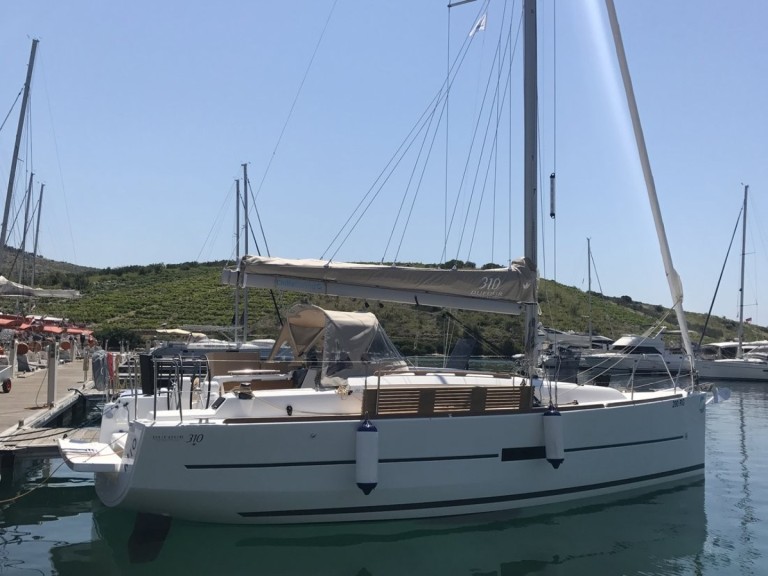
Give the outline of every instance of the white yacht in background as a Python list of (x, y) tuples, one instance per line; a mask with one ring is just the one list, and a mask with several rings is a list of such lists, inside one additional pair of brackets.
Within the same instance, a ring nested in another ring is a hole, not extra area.
[(579, 362), (579, 372), (589, 371), (592, 376), (603, 374), (619, 374), (626, 375), (631, 374), (657, 376), (671, 375), (675, 376), (682, 373), (690, 372), (690, 362), (684, 353), (668, 350), (662, 337), (664, 327), (652, 336), (648, 334), (638, 335), (625, 335), (616, 340), (606, 351), (582, 355)]
[(705, 359), (701, 358), (697, 359), (695, 365), (701, 382), (714, 381), (755, 382), (763, 382), (768, 383), (768, 342), (764, 342), (763, 345), (751, 344), (744, 347), (745, 353), (739, 358)]
[(696, 369), (702, 381), (768, 382), (768, 362), (765, 354), (767, 342), (744, 342), (744, 272), (746, 248), (746, 237), (747, 203), (749, 186), (745, 185), (742, 211), (741, 215), (742, 223), (742, 246), (738, 336), (736, 341), (731, 342), (710, 344), (702, 348), (696, 361)]
[(601, 335), (559, 330), (552, 328), (541, 326), (539, 329), (539, 341), (542, 347), (551, 349), (566, 348), (585, 350), (607, 350), (609, 346), (613, 343), (612, 339)]
[(768, 346), (768, 340), (763, 340), (744, 342), (740, 344), (737, 340), (731, 341), (715, 342), (706, 344), (701, 347), (697, 355), (697, 360), (706, 360), (710, 361), (719, 360), (727, 360), (736, 359), (739, 354), (739, 347), (741, 347), (742, 354), (745, 354), (756, 348), (763, 346)]

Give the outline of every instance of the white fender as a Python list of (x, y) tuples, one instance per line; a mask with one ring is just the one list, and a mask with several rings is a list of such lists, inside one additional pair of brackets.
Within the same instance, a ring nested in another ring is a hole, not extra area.
[(377, 428), (367, 418), (358, 426), (356, 434), (356, 483), (366, 496), (377, 486), (378, 478), (379, 441)]
[(563, 420), (560, 413), (551, 404), (549, 408), (543, 415), (543, 426), (545, 447), (546, 459), (556, 470), (564, 460)]

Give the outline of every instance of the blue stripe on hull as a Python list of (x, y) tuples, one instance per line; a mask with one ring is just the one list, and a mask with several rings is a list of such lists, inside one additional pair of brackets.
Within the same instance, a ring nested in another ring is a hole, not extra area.
[(704, 463), (684, 468), (638, 477), (567, 488), (481, 498), (385, 505), (338, 508), (329, 508), (248, 512), (239, 512), (240, 516), (246, 518), (313, 516), (323, 515), (327, 516), (355, 514), (369, 514), (374, 513), (472, 506), (535, 499), (576, 493), (628, 485), (686, 474), (704, 469)]
[[(249, 463), (184, 465), (190, 470), (269, 468), (312, 466), (324, 466), (351, 465), (356, 464), (354, 460), (331, 460), (327, 461), (278, 462), (268, 463)], [(502, 448), (501, 453), (501, 461), (516, 461), (542, 459), (546, 458), (544, 446), (532, 446), (528, 447)], [(379, 463), (428, 462), (485, 459), (494, 459), (500, 456), (496, 453), (453, 456), (444, 456), (380, 459)], [(681, 440), (685, 436), (674, 436), (670, 437), (623, 443), (618, 443), (566, 449), (565, 452), (576, 452), (634, 446)]]

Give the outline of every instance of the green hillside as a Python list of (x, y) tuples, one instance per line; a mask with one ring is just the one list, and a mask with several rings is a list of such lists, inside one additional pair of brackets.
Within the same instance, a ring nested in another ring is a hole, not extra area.
[[(100, 342), (110, 338), (110, 346), (126, 339), (136, 346), (142, 343), (141, 335), (161, 327), (232, 326), (235, 295), (231, 287), (220, 284), (220, 274), (225, 262), (159, 264), (100, 270), (48, 267), (37, 285), (45, 287), (78, 288), (83, 296), (77, 300), (38, 300), (33, 313), (67, 318), (74, 322), (84, 322), (94, 329)], [(522, 351), (522, 318), (461, 311), (452, 312), (386, 303), (371, 302), (369, 310), (375, 311), (388, 333), (403, 353), (407, 355), (441, 353), (467, 332), (475, 336), (481, 344), (480, 353), (490, 355), (509, 355)], [(626, 333), (640, 333), (652, 326), (664, 325), (669, 333), (678, 329), (674, 313), (665, 306), (635, 302), (628, 296), (610, 297), (592, 293), (591, 298), (591, 316), (593, 333), (615, 338)], [(294, 303), (302, 301), (333, 309), (348, 310), (366, 310), (366, 303), (359, 300), (290, 294), (272, 294), (262, 290), (251, 290), (249, 294), (249, 338), (274, 337), (280, 326), (275, 309), (284, 311)], [(540, 286), (541, 321), (546, 325), (562, 330), (587, 331), (590, 300), (584, 291), (543, 279)], [(723, 318), (712, 318), (707, 329), (707, 341), (725, 340), (736, 337), (737, 322)], [(705, 314), (689, 313), (687, 317), (693, 341), (697, 342), (705, 321)], [(768, 339), (768, 329), (749, 324), (745, 337), (749, 339)]]

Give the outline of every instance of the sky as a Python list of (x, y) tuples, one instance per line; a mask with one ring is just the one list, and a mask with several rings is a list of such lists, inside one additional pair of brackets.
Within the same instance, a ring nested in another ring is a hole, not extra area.
[[(97, 268), (232, 259), (245, 252), (245, 234), (235, 224), (235, 183), (247, 165), (249, 184), (249, 253), (294, 258), (435, 263), (452, 259), (503, 264), (523, 254), (522, 177), (522, 39), (515, 43), (521, 3), (479, 0), (448, 9), (445, 0), (366, 2), (343, 0), (128, 2), (31, 0), (0, 3), (0, 117), (0, 185), (7, 188), (24, 81), (33, 37), (39, 41), (9, 223), (9, 244), (21, 245), (26, 181), (33, 171), (35, 195), (45, 182), (37, 253), (49, 258)], [(691, 0), (616, 0), (616, 7), (673, 262), (683, 281), (686, 310), (705, 313), (710, 307), (742, 205), (745, 184), (749, 186), (743, 314), (757, 324), (768, 324), (768, 313), (760, 306), (768, 279), (768, 243), (761, 226), (768, 215), (767, 35), (768, 4), (759, 0), (741, 0), (726, 10), (721, 4)], [(587, 290), (587, 237), (593, 257), (592, 290), (668, 307), (672, 305), (602, 1), (539, 1), (539, 159), (540, 173), (539, 270), (542, 277)], [(738, 319), (741, 233), (738, 229), (712, 312)], [(447, 106), (429, 108), (459, 54), (463, 65), (451, 85)], [(557, 172), (556, 218), (549, 218), (549, 173)], [(408, 140), (424, 111), (433, 122)], [(404, 157), (393, 156), (404, 141), (411, 142)], [(498, 91), (487, 80), (510, 77)], [(385, 170), (393, 157), (398, 170), (390, 176)], [(470, 35), (484, 13), (486, 27)], [(502, 52), (507, 66), (493, 65)]]

